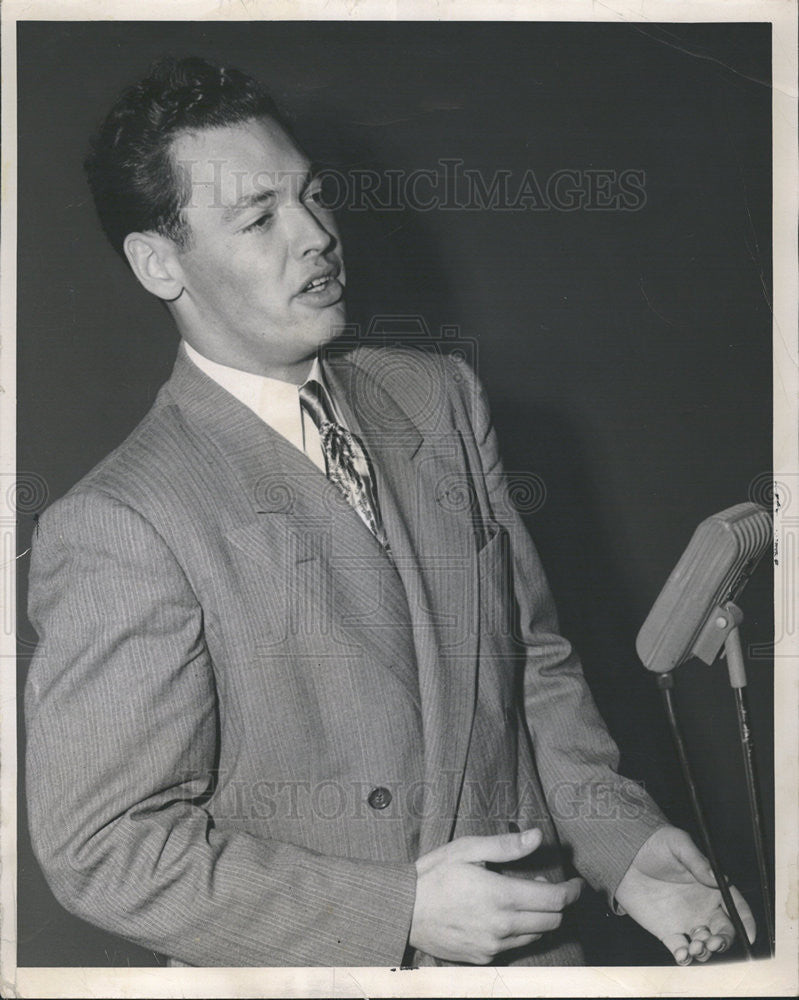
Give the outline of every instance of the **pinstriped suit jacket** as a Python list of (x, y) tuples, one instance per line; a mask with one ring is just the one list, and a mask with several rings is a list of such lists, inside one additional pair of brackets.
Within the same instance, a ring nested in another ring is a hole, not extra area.
[[(577, 660), (558, 631), (552, 600), (535, 550), (508, 498), (494, 436), (480, 389), (467, 366), (423, 352), (361, 349), (329, 360), (327, 377), (351, 428), (362, 436), (375, 467), (381, 507), (395, 561), (391, 563), (358, 517), (310, 461), (195, 367), (183, 354), (149, 414), (127, 440), (42, 517), (31, 568), (30, 616), (41, 638), (26, 688), (28, 803), (34, 848), (55, 895), (70, 911), (130, 939), (192, 965), (397, 965), (403, 958), (414, 902), (416, 857), (454, 837), (542, 825), (551, 849), (532, 856), (530, 873), (561, 879), (558, 838), (589, 883), (611, 894), (642, 842), (665, 820), (645, 793), (616, 775), (617, 751), (594, 707)], [(564, 930), (506, 959), (525, 964), (571, 964), (582, 954)]]

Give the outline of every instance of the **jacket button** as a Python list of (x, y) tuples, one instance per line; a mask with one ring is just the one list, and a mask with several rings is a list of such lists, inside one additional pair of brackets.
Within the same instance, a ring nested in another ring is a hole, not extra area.
[(379, 810), (385, 809), (392, 802), (392, 794), (386, 787), (375, 787), (369, 794), (367, 800), (369, 806), (374, 809)]

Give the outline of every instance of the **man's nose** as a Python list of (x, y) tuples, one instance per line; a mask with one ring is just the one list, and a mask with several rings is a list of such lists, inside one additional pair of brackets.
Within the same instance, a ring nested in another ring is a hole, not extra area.
[(326, 228), (309, 207), (298, 203), (288, 211), (292, 245), (298, 258), (310, 252), (321, 253), (328, 249), (335, 240), (334, 233)]

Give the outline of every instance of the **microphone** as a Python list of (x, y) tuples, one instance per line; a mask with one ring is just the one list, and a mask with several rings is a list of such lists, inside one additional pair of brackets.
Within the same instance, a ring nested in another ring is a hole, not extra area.
[(654, 604), (636, 639), (636, 650), (644, 666), (655, 673), (667, 674), (693, 655), (710, 665), (714, 661), (729, 630), (739, 623), (733, 619), (736, 608), (727, 606), (742, 590), (755, 567), (769, 546), (772, 537), (771, 518), (765, 509), (753, 503), (742, 503), (715, 514), (700, 523)]
[(754, 744), (748, 720), (745, 666), (739, 630), (744, 615), (734, 602), (769, 545), (772, 537), (771, 516), (755, 503), (742, 503), (715, 514), (700, 523), (658, 597), (637, 636), (636, 649), (644, 666), (656, 676), (699, 831), (726, 909), (747, 959), (754, 957), (746, 933), (715, 853), (672, 697), (673, 670), (692, 656), (712, 665), (723, 645), (726, 651), (730, 684), (734, 691), (758, 871), (771, 952), (774, 955), (774, 923), (763, 830), (762, 810), (759, 803), (754, 762)]

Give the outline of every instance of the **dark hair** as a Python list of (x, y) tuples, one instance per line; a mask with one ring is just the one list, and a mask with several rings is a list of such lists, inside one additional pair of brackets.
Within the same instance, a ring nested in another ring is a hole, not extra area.
[(102, 228), (114, 249), (124, 257), (123, 240), (132, 231), (155, 231), (174, 240), (182, 248), (188, 245), (189, 232), (182, 212), (190, 195), (188, 179), (174, 164), (170, 149), (176, 137), (189, 131), (232, 125), (267, 116), (287, 127), (270, 96), (257, 81), (235, 69), (219, 67), (195, 57), (180, 59), (165, 58), (155, 63), (147, 77), (126, 90), (113, 107), (94, 138), (84, 166)]

